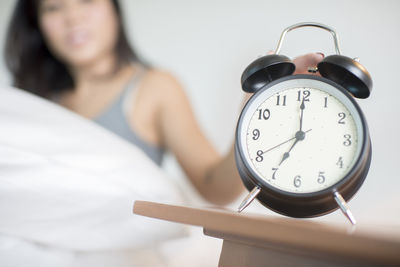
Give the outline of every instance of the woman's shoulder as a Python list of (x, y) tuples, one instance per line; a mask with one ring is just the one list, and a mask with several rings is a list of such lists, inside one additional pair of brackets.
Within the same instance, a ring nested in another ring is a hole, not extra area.
[(182, 86), (178, 79), (174, 74), (169, 71), (163, 69), (155, 68), (151, 68), (147, 70), (147, 71), (145, 76), (143, 80), (143, 87), (148, 93), (155, 94), (161, 99), (169, 99), (173, 96), (184, 94), (184, 91)]
[(155, 68), (148, 68), (146, 74), (144, 78), (144, 83), (152, 85), (156, 88), (167, 88), (180, 86), (180, 84), (176, 76), (169, 71), (163, 69)]

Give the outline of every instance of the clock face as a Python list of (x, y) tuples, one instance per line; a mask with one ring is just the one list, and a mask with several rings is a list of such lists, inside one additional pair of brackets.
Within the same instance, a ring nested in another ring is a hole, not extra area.
[(341, 91), (330, 84), (317, 79), (302, 79), (290, 79), (276, 84), (265, 90), (260, 91), (249, 101), (242, 115), (242, 121), (240, 125), (240, 144), (246, 163), (259, 180), (271, 187), (292, 193), (311, 193), (326, 189), (341, 181), (352, 168), (359, 157), (363, 136), (363, 126), (359, 113), (351, 100)]

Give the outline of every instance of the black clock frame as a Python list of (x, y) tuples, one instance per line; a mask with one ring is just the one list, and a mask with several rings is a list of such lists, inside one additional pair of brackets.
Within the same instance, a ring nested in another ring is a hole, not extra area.
[[(320, 216), (335, 211), (338, 207), (334, 197), (334, 192), (340, 193), (346, 201), (349, 201), (359, 189), (363, 183), (369, 170), (372, 154), (371, 142), (367, 124), (364, 116), (362, 110), (347, 90), (340, 85), (328, 79), (319, 76), (302, 74), (298, 75), (285, 76), (269, 83), (257, 91), (249, 100), (242, 111), (236, 128), (235, 157), (238, 171), (245, 186), (250, 191), (257, 187), (261, 189), (260, 193), (256, 197), (261, 204), (276, 212), (287, 216), (303, 218)], [(329, 84), (341, 91), (351, 102), (359, 114), (361, 120), (363, 135), (361, 150), (355, 163), (349, 172), (339, 181), (326, 189), (310, 193), (295, 193), (284, 191), (270, 185), (261, 178), (247, 163), (244, 156), (240, 136), (240, 131), (242, 128), (242, 121), (243, 117), (250, 105), (262, 92), (279, 83), (293, 79), (312, 79), (321, 81)]]

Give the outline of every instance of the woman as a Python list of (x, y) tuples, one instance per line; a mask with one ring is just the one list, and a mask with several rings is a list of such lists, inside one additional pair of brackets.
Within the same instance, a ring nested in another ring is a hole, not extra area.
[[(94, 120), (142, 148), (157, 164), (161, 163), (163, 151), (167, 150), (172, 152), (195, 187), (206, 199), (216, 204), (225, 204), (235, 199), (243, 188), (235, 166), (233, 149), (224, 157), (220, 156), (205, 138), (195, 121), (190, 105), (179, 82), (168, 73), (147, 66), (130, 47), (124, 32), (120, 9), (117, 0), (20, 0), (17, 4), (9, 29), (6, 47), (6, 61), (14, 79), (15, 86), (52, 100), (69, 109), (83, 116)], [(323, 57), (317, 53), (299, 58), (301, 70), (308, 66), (313, 66)]]

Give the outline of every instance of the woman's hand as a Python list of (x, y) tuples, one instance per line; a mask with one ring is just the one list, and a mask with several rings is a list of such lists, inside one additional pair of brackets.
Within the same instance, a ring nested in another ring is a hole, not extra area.
[[(323, 60), (324, 56), (324, 54), (320, 53), (310, 53), (298, 57), (293, 60), (294, 64), (296, 65), (296, 69), (294, 73), (295, 74), (313, 74), (308, 71), (309, 66), (310, 67), (316, 67), (319, 62)], [(320, 75), (317, 72), (316, 75)]]

